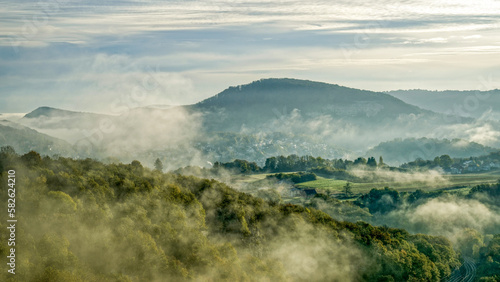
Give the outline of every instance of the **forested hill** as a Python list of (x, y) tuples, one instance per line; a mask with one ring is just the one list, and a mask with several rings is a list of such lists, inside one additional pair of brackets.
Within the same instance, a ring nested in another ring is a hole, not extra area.
[[(153, 151), (161, 153), (165, 159), (185, 159), (178, 154), (190, 146), (208, 161), (229, 161), (235, 158), (242, 158), (261, 162), (269, 155), (312, 154), (332, 158), (338, 158), (355, 151), (365, 151), (379, 143), (403, 136), (410, 137), (435, 136), (436, 132), (447, 134), (447, 138), (454, 138), (466, 131), (456, 129), (459, 124), (466, 128), (474, 125), (464, 124), (473, 121), (464, 118), (459, 122), (439, 114), (410, 105), (388, 94), (345, 87), (333, 84), (294, 79), (263, 79), (244, 85), (231, 87), (212, 97), (196, 104), (172, 107), (152, 107), (132, 108), (119, 104), (125, 112), (116, 116), (68, 111), (41, 106), (18, 121), (22, 124), (45, 134), (64, 140), (78, 148), (78, 155), (101, 158), (112, 156), (128, 162), (134, 159), (150, 158)], [(189, 162), (183, 161), (175, 166), (185, 166)], [(238, 141), (256, 139), (249, 143)], [(0, 143), (0, 145), (13, 145), (10, 143)]]
[(463, 158), (487, 155), (492, 152), (499, 151), (497, 149), (479, 144), (475, 142), (470, 142), (460, 139), (454, 139), (450, 140), (446, 139), (424, 138), (409, 138), (403, 139), (399, 138), (391, 141), (383, 142), (371, 149), (366, 154), (366, 156), (383, 156), (385, 162), (396, 165), (413, 161), (418, 158), (425, 160), (432, 159), (437, 156), (444, 155), (448, 155), (453, 158)]
[(48, 107), (42, 106), (44, 107), (40, 107), (25, 115), (24, 118), (28, 118), (51, 117), (74, 117), (85, 118), (83, 117), (90, 118), (98, 118), (103, 116), (103, 115), (92, 113), (78, 112)]
[(101, 114), (82, 112), (71, 111), (49, 107), (40, 107), (25, 115), (22, 119), (21, 118), (18, 122), (28, 127), (51, 136), (61, 139), (73, 144), (78, 140), (85, 138), (86, 134), (90, 134), (100, 128), (104, 124), (103, 121), (109, 121), (114, 117), (112, 116)]
[(0, 145), (10, 145), (18, 152), (23, 154), (33, 150), (35, 150), (45, 155), (53, 155), (76, 156), (77, 154), (70, 144), (62, 140), (41, 133), (37, 131), (13, 122), (5, 120), (0, 120)]
[[(16, 218), (20, 218), (16, 229), (16, 281), (439, 281), (449, 275), (460, 262), (450, 243), (446, 238), (410, 234), (404, 230), (385, 227), (375, 227), (363, 222), (355, 223), (339, 222), (322, 212), (290, 204), (284, 205), (268, 202), (234, 190), (220, 182), (149, 170), (136, 161), (129, 164), (105, 164), (89, 159), (83, 160), (42, 158), (34, 151), (19, 157), (11, 148), (3, 147), (0, 153), (0, 165), (2, 189), (7, 190), (7, 170), (16, 170)], [(6, 212), (1, 214), (0, 230), (6, 230)], [(6, 257), (9, 251), (5, 245), (0, 245), (0, 256)], [(8, 281), (10, 273), (2, 272), (0, 280)], [(7, 231), (2, 231), (0, 240), (7, 242)], [(7, 202), (7, 193), (1, 193), (0, 201)]]
[(190, 107), (193, 110), (207, 113), (207, 126), (214, 130), (228, 129), (239, 130), (242, 125), (249, 127), (259, 126), (271, 120), (287, 116), (296, 108), (302, 116), (310, 118), (326, 115), (350, 121), (357, 121), (372, 122), (396, 118), (400, 115), (431, 113), (406, 103), (385, 93), (368, 91), (345, 87), (333, 84), (294, 79), (262, 79), (246, 85), (231, 87), (212, 97), (198, 103)]
[(414, 106), (409, 105), (398, 99), (384, 93), (378, 92), (368, 91), (320, 82), (285, 78), (281, 79), (263, 79), (244, 85), (229, 88), (214, 96), (198, 103), (198, 107), (223, 107), (227, 108), (231, 107), (254, 106), (264, 106), (268, 105), (277, 106), (281, 105), (308, 111), (319, 111), (320, 113), (337, 114), (342, 113), (333, 111), (331, 106), (349, 106), (354, 103), (372, 103), (387, 106), (386, 112), (420, 113), (423, 111)]
[(481, 117), (500, 121), (500, 89), (485, 91), (472, 90), (468, 91), (456, 91), (452, 90), (440, 91), (433, 91), (416, 89), (414, 90), (405, 90), (391, 91), (387, 93), (410, 104), (426, 109), (441, 113), (450, 114), (466, 117), (482, 118)]

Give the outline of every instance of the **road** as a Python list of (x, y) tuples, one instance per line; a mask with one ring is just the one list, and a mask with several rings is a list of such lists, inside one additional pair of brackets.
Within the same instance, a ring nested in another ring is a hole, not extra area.
[(474, 262), (471, 258), (467, 257), (463, 257), (464, 261), (462, 267), (461, 265), (460, 269), (454, 271), (448, 281), (449, 282), (473, 282), (475, 278), (476, 270), (476, 266)]

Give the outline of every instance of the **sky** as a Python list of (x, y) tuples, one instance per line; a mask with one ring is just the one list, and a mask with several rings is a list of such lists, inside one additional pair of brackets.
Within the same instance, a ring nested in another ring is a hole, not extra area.
[(383, 91), (402, 89), (457, 90), (488, 90), (500, 87), (500, 1), (496, 0), (445, 0), (371, 1), (351, 0), (327, 1), (263, 0), (241, 1), (210, 0), (206, 1), (76, 1), (70, 0), (0, 1), (0, 113), (26, 113), (42, 105), (71, 110), (117, 114), (128, 108), (151, 105), (170, 105), (191, 104), (214, 95), (230, 86), (246, 84), (259, 79), (286, 77), (319, 81), (368, 90)]

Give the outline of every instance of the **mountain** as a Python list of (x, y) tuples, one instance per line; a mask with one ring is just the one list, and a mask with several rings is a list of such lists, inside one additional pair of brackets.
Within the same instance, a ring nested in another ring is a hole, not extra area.
[(87, 118), (93, 117), (94, 118), (99, 118), (101, 115), (93, 113), (78, 112), (58, 109), (57, 108), (47, 107), (40, 107), (35, 110), (29, 113), (24, 116), (26, 118), (52, 117), (67, 118), (80, 118), (83, 116)]
[[(350, 158), (359, 156), (369, 148), (383, 142), (397, 138), (445, 137), (469, 139), (470, 135), (477, 139), (481, 137), (484, 130), (478, 133), (473, 118), (449, 119), (446, 115), (419, 108), (385, 93), (361, 90), (332, 84), (303, 80), (283, 78), (279, 79), (263, 79), (244, 85), (231, 87), (212, 97), (192, 105), (178, 106), (158, 106), (135, 108), (116, 116), (75, 112), (45, 107), (38, 108), (21, 119), (21, 123), (40, 132), (65, 140), (85, 152), (84, 156), (97, 157), (115, 156), (126, 162), (136, 159), (150, 163), (158, 157), (170, 160), (177, 160), (184, 165), (195, 163), (201, 165), (216, 161), (230, 161), (236, 157), (260, 163), (270, 156), (295, 154), (320, 156), (328, 158)], [(486, 132), (485, 136), (497, 136)], [(489, 138), (488, 142), (497, 142)]]
[(386, 163), (395, 165), (412, 161), (418, 158), (426, 160), (433, 160), (436, 156), (447, 155), (453, 158), (464, 158), (488, 155), (489, 153), (499, 151), (497, 149), (479, 144), (475, 142), (470, 142), (460, 139), (454, 139), (450, 140), (446, 139), (422, 138), (411, 138), (403, 139), (399, 138), (391, 141), (383, 142), (368, 151), (365, 155), (377, 157), (382, 156)]
[(27, 114), (21, 119), (20, 118), (19, 123), (43, 133), (62, 139), (72, 144), (82, 139), (88, 138), (88, 136), (101, 127), (103, 120), (108, 120), (113, 118), (113, 116), (92, 113), (78, 112), (59, 109), (48, 107), (40, 107)]
[(0, 120), (0, 147), (5, 146), (12, 146), (17, 153), (23, 154), (33, 150), (39, 152), (43, 155), (52, 155), (75, 156), (77, 155), (75, 151), (70, 144), (62, 140), (40, 133), (35, 130), (29, 128), (16, 123), (5, 120)]
[(483, 117), (494, 120), (500, 121), (500, 89), (488, 91), (454, 91), (450, 90), (444, 91), (436, 91), (420, 90), (416, 90), (405, 90), (391, 91), (387, 93), (407, 103), (426, 109), (445, 114), (451, 114), (456, 116), (480, 118)]
[[(471, 123), (475, 119), (465, 118), (458, 121), (443, 115), (411, 105), (385, 93), (362, 90), (314, 81), (283, 78), (284, 79), (262, 79), (249, 84), (231, 87), (212, 97), (185, 108), (190, 112), (202, 114), (202, 129), (206, 132), (233, 132), (247, 134), (259, 134), (284, 133), (300, 138), (305, 137), (312, 142), (331, 148), (354, 152), (363, 152), (381, 142), (403, 137), (435, 137), (441, 134), (450, 134), (449, 138), (466, 138), (457, 125)], [(301, 141), (291, 141), (297, 145)], [(327, 157), (340, 157), (331, 155)]]
[(333, 84), (285, 78), (286, 79), (262, 79), (246, 85), (231, 87), (212, 97), (202, 101), (190, 107), (191, 110), (205, 113), (205, 128), (210, 131), (239, 131), (243, 128), (255, 128), (262, 129), (262, 125), (268, 123), (274, 119), (288, 118), (295, 111), (307, 119), (311, 119), (323, 116), (355, 122), (368, 123), (387, 121), (401, 115), (431, 113), (414, 106), (407, 104), (402, 101), (384, 93), (368, 91), (345, 87)]

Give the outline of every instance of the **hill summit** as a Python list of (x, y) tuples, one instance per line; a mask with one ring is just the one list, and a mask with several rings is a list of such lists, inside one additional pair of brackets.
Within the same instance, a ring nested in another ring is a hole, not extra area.
[(270, 104), (273, 106), (285, 105), (300, 109), (309, 109), (320, 108), (331, 109), (334, 105), (343, 106), (362, 102), (365, 103), (382, 103), (402, 107), (409, 111), (420, 112), (419, 108), (407, 104), (396, 98), (384, 93), (363, 90), (341, 86), (334, 84), (304, 80), (285, 78), (278, 79), (274, 78), (269, 79), (263, 79), (244, 85), (230, 87), (220, 93), (197, 104), (200, 107), (207, 107), (214, 106), (225, 107), (243, 105), (247, 106), (252, 105), (259, 105)]
[(51, 117), (74, 117), (78, 116), (95, 117), (93, 118), (100, 116), (99, 114), (91, 113), (79, 112), (54, 108), (52, 107), (42, 106), (25, 115), (24, 118), (30, 118)]
[(280, 79), (272, 78), (258, 80), (249, 84), (230, 87), (216, 95), (191, 106), (190, 109), (205, 113), (206, 128), (218, 131), (239, 130), (242, 126), (251, 127), (257, 127), (273, 119), (287, 117), (292, 111), (298, 111), (304, 118), (313, 118), (326, 115), (336, 119), (341, 119), (356, 122), (365, 122), (372, 123), (373, 121), (392, 120), (403, 114), (411, 114), (432, 113), (408, 104), (385, 93), (362, 90), (327, 83), (285, 78)]

